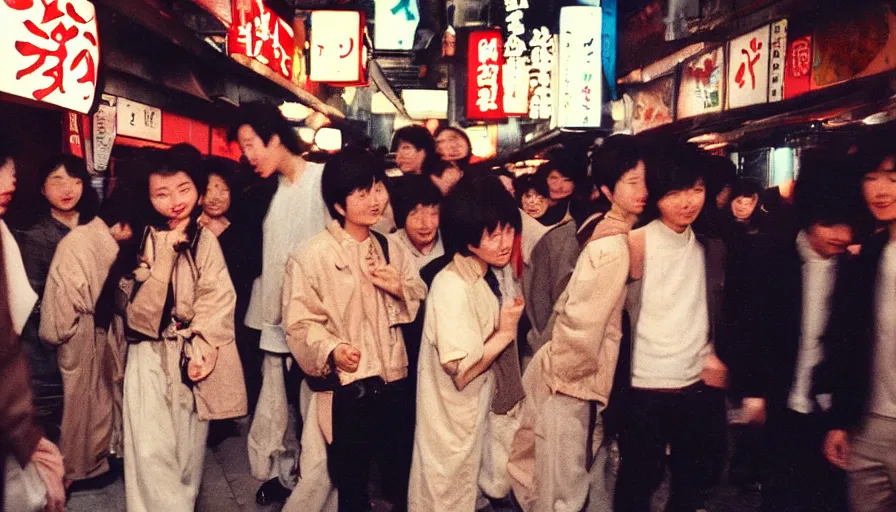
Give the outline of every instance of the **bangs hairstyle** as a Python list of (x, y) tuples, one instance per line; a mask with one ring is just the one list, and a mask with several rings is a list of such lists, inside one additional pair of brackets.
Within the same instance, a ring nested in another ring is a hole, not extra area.
[(850, 160), (850, 167), (862, 177), (872, 172), (876, 171), (883, 162), (888, 159), (896, 159), (896, 130), (883, 130), (878, 132), (874, 132), (867, 137), (859, 144), (855, 153)]
[(725, 157), (716, 155), (707, 155), (706, 170), (704, 180), (707, 190), (707, 196), (713, 198), (721, 192), (726, 186), (733, 186), (737, 179), (737, 167), (731, 160)]
[(513, 183), (515, 198), (518, 203), (521, 203), (523, 197), (528, 191), (532, 190), (546, 198), (550, 198), (550, 193), (546, 182), (543, 178), (543, 176), (538, 176), (531, 174), (524, 174), (514, 178)]
[[(144, 197), (143, 208), (146, 218), (143, 224), (150, 225), (163, 229), (167, 228), (168, 219), (154, 209), (151, 203), (149, 181), (152, 175), (172, 176), (182, 172), (188, 176), (196, 188), (198, 195), (202, 194), (207, 186), (207, 177), (201, 169), (201, 153), (194, 147), (188, 144), (178, 144), (167, 150), (159, 151), (152, 154), (140, 187), (140, 191)], [(201, 211), (198, 199), (191, 214), (191, 227), (195, 224)], [(188, 235), (196, 230), (187, 229)]]
[(648, 166), (647, 179), (648, 189), (653, 205), (669, 193), (689, 189), (701, 182), (705, 185), (705, 170), (707, 163), (708, 155), (695, 145), (688, 143), (667, 143), (659, 148), (655, 158), (650, 161)]
[(277, 106), (260, 103), (249, 103), (240, 107), (233, 122), (228, 131), (228, 142), (238, 142), (238, 133), (240, 128), (247, 125), (251, 127), (267, 147), (274, 135), (278, 136), (282, 145), (291, 153), (295, 155), (301, 155), (310, 150), (310, 146), (300, 141), (296, 132), (281, 112)]
[(417, 125), (412, 125), (400, 129), (394, 134), (391, 151), (396, 152), (401, 141), (411, 144), (418, 150), (422, 150), (426, 152), (428, 158), (435, 155), (435, 141), (433, 137), (425, 127)]
[(344, 225), (345, 217), (336, 211), (336, 204), (345, 209), (347, 197), (358, 190), (370, 190), (377, 183), (382, 183), (389, 186), (382, 159), (370, 152), (359, 148), (346, 148), (329, 159), (325, 164), (321, 180), (322, 196), (332, 218), (338, 220), (340, 225)]
[[(83, 185), (82, 195), (75, 208), (79, 215), (79, 224), (85, 224), (96, 216), (100, 202), (98, 194), (91, 184), (91, 177), (87, 170), (84, 160), (76, 156), (63, 154), (54, 157), (47, 161), (39, 168), (38, 177), (38, 185), (42, 190), (49, 176), (59, 168), (63, 168), (68, 176), (81, 180)], [(43, 212), (51, 212), (51, 206), (44, 195), (40, 193), (40, 199), (43, 204)]]
[(4, 165), (10, 160), (15, 160), (19, 155), (15, 145), (11, 141), (7, 140), (5, 136), (0, 135), (0, 166)]
[(201, 162), (201, 168), (205, 177), (206, 183), (206, 187), (200, 190), (200, 196), (204, 196), (207, 192), (208, 181), (212, 175), (218, 176), (224, 181), (230, 192), (230, 201), (231, 205), (228, 213), (232, 213), (236, 210), (237, 204), (242, 194), (243, 180), (239, 170), (239, 165), (234, 161), (224, 157), (214, 156), (205, 156)]
[(598, 189), (604, 185), (612, 192), (624, 174), (636, 167), (638, 163), (645, 160), (644, 147), (641, 141), (634, 136), (619, 134), (607, 138), (602, 145), (595, 149), (591, 157), (591, 171), (593, 183)]
[[(456, 134), (466, 141), (468, 149), (468, 153), (465, 157), (458, 160), (456, 162), (462, 169), (469, 164), (472, 157), (472, 144), (470, 139), (464, 130), (450, 126), (443, 126), (436, 131), (433, 137), (434, 142), (442, 133), (449, 131)], [(437, 142), (435, 142), (436, 146)]]
[(483, 177), (467, 183), (459, 184), (443, 205), (440, 218), (440, 227), (447, 253), (457, 253), (467, 256), (471, 254), (468, 246), (479, 247), (484, 233), (493, 233), (498, 226), (512, 226), (517, 233), (521, 233), (521, 216), (515, 200), (507, 191), (496, 177)]
[[(859, 174), (848, 173), (850, 166), (855, 164), (855, 157), (844, 156), (825, 150), (816, 150), (802, 154), (799, 178), (794, 187), (794, 208), (799, 227), (804, 230), (814, 225), (831, 226), (841, 224), (849, 225), (853, 230), (857, 239), (862, 234), (869, 234), (874, 221), (864, 202), (861, 184), (864, 171)], [(878, 167), (879, 162), (873, 166)]]
[(751, 197), (755, 195), (761, 200), (762, 190), (761, 186), (756, 181), (747, 179), (739, 179), (733, 183), (731, 197), (732, 200), (742, 197)]
[(397, 180), (393, 187), (396, 190), (391, 202), (393, 207), (396, 226), (400, 229), (404, 228), (409, 214), (418, 206), (439, 206), (443, 199), (440, 190), (428, 177), (416, 175), (409, 175)]

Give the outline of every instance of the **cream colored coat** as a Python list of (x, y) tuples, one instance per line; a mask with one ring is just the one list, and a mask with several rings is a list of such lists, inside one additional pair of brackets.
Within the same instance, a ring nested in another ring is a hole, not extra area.
[[(176, 253), (168, 237), (171, 232), (151, 228), (143, 256), (151, 264), (151, 276), (140, 285), (128, 307), (127, 317), (129, 328), (146, 336), (143, 342), (162, 343), (159, 336), (170, 327), (161, 325), (169, 284), (173, 285), (175, 301), (174, 314), (178, 320), (189, 323), (189, 328), (179, 330), (179, 334), (192, 339), (192, 349), (201, 351), (205, 357), (214, 360), (213, 370), (206, 378), (196, 383), (193, 389), (198, 417), (202, 421), (239, 417), (247, 414), (247, 399), (243, 373), (235, 342), (234, 325), (235, 293), (220, 246), (214, 234), (205, 229), (200, 230), (193, 257), (193, 250)], [(168, 379), (181, 379), (180, 375), (168, 375)]]
[(60, 448), (64, 457), (67, 480), (80, 480), (93, 477), (109, 470), (106, 458), (109, 453), (113, 429), (113, 374), (115, 351), (109, 344), (110, 338), (105, 329), (95, 327), (95, 307), (119, 248), (103, 221), (97, 218), (87, 224), (75, 228), (59, 243), (50, 267), (41, 310), (40, 338), (48, 343), (59, 346), (57, 355), (64, 385), (64, 410), (61, 428)]

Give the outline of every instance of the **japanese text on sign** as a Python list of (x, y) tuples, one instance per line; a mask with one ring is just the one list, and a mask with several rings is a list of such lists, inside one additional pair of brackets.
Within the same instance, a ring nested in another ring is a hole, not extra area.
[(311, 37), (311, 52), (310, 75), (312, 81), (317, 82), (344, 83), (360, 83), (363, 79), (363, 61), (364, 55), (363, 38), (364, 16), (360, 11), (313, 11), (311, 17), (312, 30)]
[(784, 96), (785, 66), (787, 45), (787, 20), (782, 20), (772, 24), (770, 44), (769, 101), (773, 102), (782, 100)]
[(99, 61), (99, 45), (94, 5), (86, 0), (4, 0), (0, 5), (0, 54), (4, 55), (4, 62), (0, 69), (0, 91), (53, 104), (84, 113), (90, 109), (94, 99)]
[(529, 78), (528, 74), (529, 48), (524, 39), (526, 31), (524, 21), (525, 11), (529, 9), (529, 0), (504, 0), (506, 13), (505, 24), (506, 39), (504, 43), (504, 55), (505, 63), (502, 70), (503, 78), (503, 94), (504, 110), (507, 115), (526, 115), (529, 110)]
[(529, 72), (530, 101), (529, 106), (529, 117), (533, 119), (551, 119), (553, 112), (554, 106), (551, 88), (555, 51), (555, 38), (546, 27), (541, 27), (534, 30), (530, 41), (531, 53), (531, 65)]
[(602, 92), (602, 69), (600, 32), (603, 17), (601, 8), (588, 6), (570, 6), (561, 8), (560, 19), (560, 49), (559, 53), (560, 65), (559, 113), (558, 126), (563, 127), (599, 127), (601, 122)]
[(503, 106), (502, 59), (502, 39), (500, 30), (481, 30), (470, 32), (468, 55), (468, 87), (467, 118), (473, 120), (498, 119), (505, 117)]
[(769, 86), (769, 71), (770, 53), (769, 49), (770, 25), (766, 26), (731, 40), (729, 50), (728, 92), (727, 96), (729, 108), (735, 108), (768, 102)]
[(265, 6), (262, 0), (233, 0), (233, 23), (228, 33), (228, 52), (232, 55), (243, 55), (263, 64), (287, 79), (291, 78), (292, 74), (294, 47), (294, 32), (291, 26)]

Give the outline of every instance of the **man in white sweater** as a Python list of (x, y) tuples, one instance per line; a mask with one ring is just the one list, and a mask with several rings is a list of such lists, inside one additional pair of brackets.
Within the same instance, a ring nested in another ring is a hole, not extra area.
[(631, 277), (627, 300), (632, 328), (631, 386), (621, 410), (620, 445), (621, 462), (615, 497), (615, 511), (650, 511), (651, 498), (663, 475), (667, 457), (667, 446), (671, 448), (668, 464), (671, 472), (671, 489), (668, 510), (693, 511), (702, 508), (706, 492), (718, 477), (723, 459), (726, 422), (723, 390), (725, 367), (713, 353), (713, 305), (715, 276), (710, 276), (706, 246), (698, 240), (691, 227), (704, 206), (705, 188), (702, 171), (707, 156), (691, 145), (671, 145), (661, 149), (656, 163), (649, 168), (648, 184), (658, 218), (630, 235)]

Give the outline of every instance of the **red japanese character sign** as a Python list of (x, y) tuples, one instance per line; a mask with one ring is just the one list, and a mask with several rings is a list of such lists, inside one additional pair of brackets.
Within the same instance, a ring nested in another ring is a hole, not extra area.
[(285, 78), (291, 79), (294, 53), (294, 32), (290, 24), (279, 17), (264, 4), (263, 0), (233, 0), (233, 23), (228, 33), (227, 47), (229, 55), (240, 55), (251, 58), (268, 67)]
[(94, 5), (86, 0), (0, 0), (0, 54), (4, 57), (0, 68), (0, 91), (52, 104), (83, 113), (88, 112), (94, 100), (99, 62), (99, 45)]
[(502, 74), (504, 61), (503, 44), (501, 31), (497, 29), (471, 31), (469, 38), (468, 47), (467, 114), (467, 120), (489, 120), (502, 119), (506, 117), (503, 107), (504, 96)]
[(770, 26), (768, 25), (730, 41), (728, 71), (728, 108), (735, 108), (767, 102), (769, 93), (770, 31)]
[(356, 84), (364, 81), (364, 70), (365, 48), (363, 39), (365, 20), (363, 13), (356, 11), (313, 11), (311, 17), (312, 32), (311, 36), (310, 81), (345, 84)]

